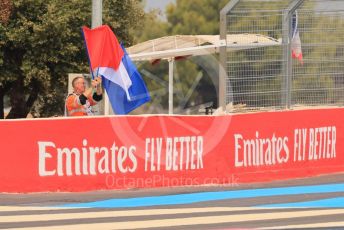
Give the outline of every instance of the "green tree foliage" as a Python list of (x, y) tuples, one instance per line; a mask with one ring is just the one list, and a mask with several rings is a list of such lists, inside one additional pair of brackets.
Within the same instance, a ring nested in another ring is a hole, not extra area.
[[(0, 26), (0, 111), (3, 111), (3, 102), (5, 94), (9, 96), (11, 109), (7, 118), (24, 118), (30, 111), (36, 116), (44, 117), (63, 114), (64, 100), (67, 92), (67, 74), (73, 72), (88, 72), (88, 65), (81, 32), (82, 25), (90, 26), (91, 20), (91, 1), (77, 0), (66, 1), (60, 0), (12, 0), (11, 9), (8, 20), (2, 20)], [(123, 1), (117, 0), (103, 0), (104, 12), (104, 22), (110, 25), (121, 40), (131, 44), (133, 38), (128, 29), (140, 25), (139, 19), (144, 13), (140, 1), (130, 0)]]
[(172, 4), (168, 6), (166, 10), (168, 22), (170, 23), (169, 33), (173, 34), (179, 34), (196, 35), (200, 34), (213, 35), (219, 34), (219, 14), (220, 10), (224, 7), (228, 0), (177, 0), (176, 4)]
[(169, 25), (167, 21), (162, 21), (160, 17), (158, 16), (161, 16), (161, 12), (159, 10), (155, 9), (154, 9), (144, 15), (142, 25), (134, 30), (133, 31), (135, 44), (157, 38), (165, 36), (169, 35), (168, 34), (168, 29)]
[(117, 37), (122, 42), (127, 46), (129, 46), (133, 44), (134, 35), (133, 31), (143, 26), (143, 22), (141, 19), (145, 17), (145, 13), (143, 10), (143, 5), (141, 0), (103, 0), (103, 24), (110, 25)]

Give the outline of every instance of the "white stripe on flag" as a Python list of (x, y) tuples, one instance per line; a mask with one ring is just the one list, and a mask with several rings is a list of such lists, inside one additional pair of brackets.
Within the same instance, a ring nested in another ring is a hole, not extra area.
[(113, 68), (105, 67), (99, 67), (99, 70), (96, 69), (94, 72), (95, 76), (96, 75), (98, 71), (98, 75), (102, 75), (103, 76), (107, 79), (116, 84), (120, 86), (125, 92), (128, 100), (130, 101), (130, 98), (129, 91), (128, 91), (132, 84), (132, 82), (125, 67), (122, 62), (121, 62), (117, 71), (116, 72)]

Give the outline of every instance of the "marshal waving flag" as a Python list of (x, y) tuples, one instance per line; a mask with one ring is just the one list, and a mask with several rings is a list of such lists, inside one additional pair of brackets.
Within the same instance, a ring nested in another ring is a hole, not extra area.
[(140, 74), (124, 49), (119, 43), (115, 35), (108, 25), (104, 25), (93, 29), (85, 27), (82, 28), (85, 41), (91, 69), (92, 75), (101, 75), (103, 79), (103, 85), (106, 90), (113, 109), (116, 114), (126, 114), (150, 100), (150, 96), (146, 86)]
[(301, 41), (298, 26), (298, 18), (297, 11), (294, 12), (292, 19), (292, 38), (291, 42), (292, 56), (294, 59), (298, 59), (299, 60), (302, 65), (303, 63), (303, 57), (301, 45)]

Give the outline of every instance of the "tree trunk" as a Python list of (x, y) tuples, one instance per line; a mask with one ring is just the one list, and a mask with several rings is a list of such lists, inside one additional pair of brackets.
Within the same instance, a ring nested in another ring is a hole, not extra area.
[(37, 82), (35, 81), (30, 85), (33, 87), (30, 87), (30, 93), (28, 98), (26, 101), (26, 94), (25, 94), (23, 81), (19, 80), (18, 80), (12, 89), (11, 94), (10, 92), (10, 97), (12, 108), (6, 118), (7, 119), (26, 118), (32, 107), (38, 96), (39, 91)]
[(11, 82), (9, 82), (5, 83), (1, 88), (0, 86), (0, 119), (4, 119), (5, 118), (4, 115), (4, 98), (5, 96), (11, 88), (12, 84)]
[(36, 83), (32, 84), (34, 85), (33, 89), (30, 94), (26, 102), (27, 113), (29, 113), (34, 104), (38, 97), (39, 91), (38, 87), (36, 87), (37, 85)]
[(4, 89), (2, 86), (0, 89), (0, 119), (4, 119)]

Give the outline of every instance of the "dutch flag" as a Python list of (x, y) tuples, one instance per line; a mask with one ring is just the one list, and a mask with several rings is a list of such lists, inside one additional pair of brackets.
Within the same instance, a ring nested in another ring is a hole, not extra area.
[(147, 102), (150, 101), (150, 96), (146, 86), (141, 76), (133, 63), (130, 59), (124, 47), (120, 45), (115, 35), (108, 25), (104, 25), (94, 29), (90, 29), (86, 27), (82, 28), (85, 41), (91, 69), (93, 75), (101, 75), (103, 78), (103, 85), (106, 90), (113, 109), (116, 114), (126, 114)]

